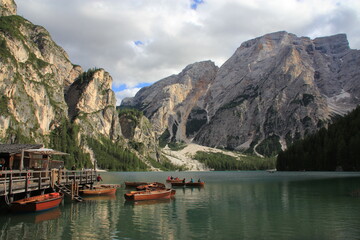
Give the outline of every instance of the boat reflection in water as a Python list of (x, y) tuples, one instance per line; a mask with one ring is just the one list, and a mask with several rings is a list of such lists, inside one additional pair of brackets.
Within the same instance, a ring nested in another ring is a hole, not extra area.
[(11, 224), (13, 224), (13, 222), (20, 223), (28, 223), (32, 224), (33, 223), (40, 223), (46, 221), (54, 220), (60, 218), (61, 214), (61, 212), (60, 208), (54, 208), (46, 211), (32, 212), (30, 212), (25, 214), (21, 213), (17, 213), (9, 212), (6, 215)]
[(116, 200), (116, 195), (114, 194), (110, 195), (84, 195), (83, 198), (84, 199), (87, 201), (96, 201), (100, 200), (105, 201), (112, 200)]
[(53, 220), (58, 219), (61, 215), (61, 210), (59, 208), (55, 208), (44, 212), (35, 213), (34, 215), (35, 217), (34, 223), (39, 223), (45, 221)]
[(140, 206), (149, 205), (164, 204), (168, 204), (172, 201), (174, 201), (174, 198), (165, 198), (163, 199), (158, 199), (142, 201), (126, 201), (124, 202), (124, 206)]

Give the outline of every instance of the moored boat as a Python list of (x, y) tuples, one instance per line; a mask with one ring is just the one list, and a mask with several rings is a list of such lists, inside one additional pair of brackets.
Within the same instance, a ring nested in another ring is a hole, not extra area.
[(178, 178), (174, 179), (167, 179), (166, 182), (169, 183), (174, 183), (183, 182), (183, 179), (179, 179)]
[(149, 184), (150, 183), (144, 182), (124, 182), (126, 187), (137, 187), (137, 186)]
[(112, 195), (116, 193), (116, 188), (105, 188), (100, 187), (91, 189), (85, 189), (79, 191), (84, 195)]
[(157, 182), (152, 183), (138, 186), (135, 188), (138, 190), (155, 189), (165, 189), (165, 184)]
[(173, 189), (166, 189), (162, 190), (157, 190), (149, 191), (151, 190), (141, 191), (132, 191), (128, 193), (124, 194), (124, 196), (126, 200), (130, 200), (137, 201), (146, 200), (163, 199), (170, 198), (172, 194), (174, 194), (176, 193), (171, 190)]
[(173, 182), (171, 183), (172, 187), (180, 187), (185, 186), (186, 183), (182, 181), (180, 182)]
[(63, 198), (63, 193), (55, 192), (53, 193), (52, 193), (41, 195), (31, 197), (15, 201), (10, 204), (10, 208), (12, 211), (21, 212), (30, 212), (43, 211), (51, 209), (57, 207), (61, 202)]
[(204, 187), (205, 183), (206, 182), (186, 182), (185, 186), (188, 187)]

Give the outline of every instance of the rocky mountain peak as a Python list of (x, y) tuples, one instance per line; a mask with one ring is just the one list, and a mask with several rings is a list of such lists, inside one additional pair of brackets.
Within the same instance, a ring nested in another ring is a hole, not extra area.
[[(161, 130), (167, 129), (171, 140), (193, 141), (199, 144), (212, 147), (232, 149), (251, 149), (256, 153), (267, 155), (285, 148), (293, 141), (313, 132), (329, 123), (334, 116), (344, 114), (359, 104), (360, 94), (360, 70), (356, 65), (360, 60), (360, 52), (356, 50), (351, 50), (345, 34), (319, 38), (313, 40), (307, 37), (300, 37), (284, 31), (272, 33), (244, 42), (226, 62), (219, 69), (208, 75), (204, 74), (203, 66), (197, 64), (188, 66), (178, 75), (169, 77), (141, 90), (131, 101), (141, 108), (154, 124), (161, 122)], [(207, 88), (202, 91), (190, 91), (197, 94), (196, 98), (189, 98), (184, 88), (179, 91), (169, 91), (176, 86), (186, 86), (186, 81), (191, 74), (195, 74), (197, 79), (205, 79), (199, 76), (207, 76), (206, 84)]]
[(326, 37), (315, 38), (313, 42), (314, 42), (316, 50), (318, 50), (322, 53), (327, 54), (325, 53), (336, 54), (343, 53), (350, 49), (346, 34), (339, 34), (335, 35)]
[[(205, 112), (204, 107), (205, 102), (204, 99), (205, 94), (211, 85), (219, 68), (211, 61), (204, 61), (188, 65), (177, 75), (173, 75), (167, 78), (163, 79), (148, 87), (141, 89), (134, 98), (123, 99), (122, 107), (133, 107), (143, 111), (146, 117), (150, 118), (155, 130), (158, 134), (162, 134), (167, 129), (171, 138), (183, 141), (187, 141), (186, 123), (192, 112)], [(204, 117), (202, 113), (201, 118)]]
[[(86, 135), (91, 135), (95, 136), (99, 133), (112, 139), (116, 139), (121, 135), (121, 131), (115, 106), (116, 106), (116, 101), (114, 92), (111, 90), (112, 78), (109, 73), (102, 69), (91, 69), (81, 74), (68, 89), (65, 96), (66, 103), (68, 104), (68, 112), (69, 118), (79, 124)], [(88, 120), (83, 121), (84, 118)]]
[(14, 0), (0, 0), (0, 16), (5, 16), (16, 15), (17, 13), (17, 6)]

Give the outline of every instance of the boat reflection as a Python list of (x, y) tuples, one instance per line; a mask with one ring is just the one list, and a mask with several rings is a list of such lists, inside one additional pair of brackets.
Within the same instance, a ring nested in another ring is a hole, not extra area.
[(12, 221), (26, 223), (39, 223), (45, 221), (53, 220), (57, 219), (61, 216), (61, 212), (60, 208), (55, 208), (45, 211), (38, 212), (22, 213), (12, 213), (8, 212), (8, 218), (12, 223)]
[(59, 218), (61, 215), (61, 210), (59, 208), (55, 208), (53, 209), (45, 212), (37, 213), (35, 214), (35, 218), (34, 222), (37, 223), (39, 223), (45, 221), (53, 220)]
[(166, 199), (156, 199), (152, 200), (136, 201), (125, 201), (124, 205), (127, 206), (134, 206), (151, 205), (159, 204), (170, 203), (172, 201), (171, 199), (175, 200), (173, 199), (175, 198), (171, 198)]

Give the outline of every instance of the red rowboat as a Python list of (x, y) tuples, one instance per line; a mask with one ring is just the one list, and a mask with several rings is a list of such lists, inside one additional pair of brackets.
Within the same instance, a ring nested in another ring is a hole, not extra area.
[(42, 211), (57, 207), (61, 202), (63, 198), (63, 193), (53, 192), (55, 193), (52, 193), (41, 195), (31, 197), (12, 202), (10, 206), (11, 211), (24, 212), (29, 212)]
[[(150, 190), (142, 191), (132, 191), (128, 193), (124, 194), (125, 199), (128, 200), (132, 200), (136, 201), (147, 200), (170, 198), (172, 194), (172, 190), (170, 189), (166, 189), (164, 190), (158, 190), (148, 191)], [(175, 194), (174, 191), (173, 194)]]

